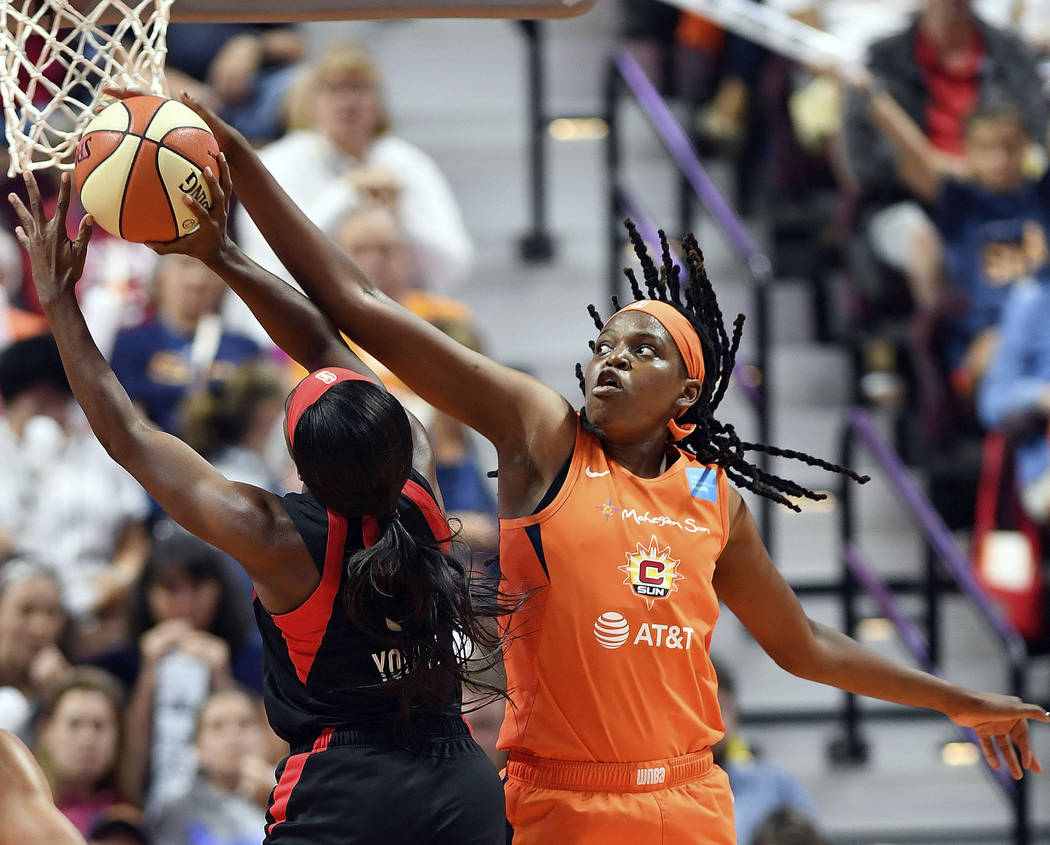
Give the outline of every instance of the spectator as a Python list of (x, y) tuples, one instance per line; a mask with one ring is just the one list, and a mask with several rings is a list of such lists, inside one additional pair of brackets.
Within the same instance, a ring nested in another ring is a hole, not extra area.
[(200, 102), (206, 103), (255, 143), (264, 143), (277, 138), (283, 131), (282, 109), (298, 63), (304, 57), (306, 45), (301, 30), (295, 24), (199, 23), (169, 23), (166, 36), (167, 54), (165, 72), (168, 89), (175, 95), (185, 89)]
[(179, 798), (159, 808), (149, 819), (155, 845), (184, 845), (191, 842), (220, 842), (226, 845), (260, 845), (264, 837), (265, 809), (276, 782), (274, 762), (259, 756), (268, 729), (258, 700), (239, 690), (233, 689), (213, 693), (201, 708), (195, 740), (197, 774), (188, 791)]
[(222, 281), (197, 261), (170, 254), (158, 262), (155, 280), (156, 317), (137, 328), (121, 331), (117, 336), (112, 356), (114, 372), (133, 400), (139, 403), (147, 417), (165, 431), (178, 434), (176, 411), (179, 402), (187, 393), (228, 377), (234, 366), (258, 357), (259, 347), (251, 340), (226, 329), (218, 312), (226, 289)]
[(117, 774), (121, 745), (120, 719), (123, 702), (122, 692), (116, 680), (106, 673), (92, 667), (75, 667), (65, 681), (50, 692), (45, 699), (38, 720), (38, 738), (36, 755), (51, 785), (57, 807), (86, 836), (102, 811), (119, 800)]
[(767, 817), (756, 832), (752, 845), (827, 845), (826, 841), (808, 816), (796, 808), (788, 806), (776, 810)]
[(26, 742), (31, 741), (31, 722), (43, 690), (65, 678), (71, 670), (60, 645), (67, 626), (67, 618), (62, 608), (60, 587), (54, 574), (49, 569), (22, 561), (8, 561), (0, 571), (0, 729), (11, 730)]
[(1047, 233), (1050, 229), (1050, 174), (1037, 181), (1024, 176), (1024, 158), (1029, 139), (1021, 111), (1004, 100), (979, 106), (966, 121), (966, 178), (955, 177), (928, 140), (891, 96), (870, 79), (859, 82), (869, 87), (872, 119), (896, 150), (902, 180), (932, 209), (932, 218), (943, 242), (950, 284), (935, 299), (962, 302), (950, 309), (945, 357), (959, 392), (968, 396), (982, 376), (995, 343), (997, 324), (1011, 284), (1017, 280), (1050, 272)]
[[(375, 201), (397, 210), (408, 236), (415, 273), (425, 272), (425, 284), (439, 290), (448, 288), (467, 275), (473, 256), (473, 248), (456, 201), (445, 176), (425, 152), (392, 133), (389, 116), (381, 97), (379, 73), (370, 56), (358, 46), (336, 45), (329, 48), (310, 69), (301, 88), (303, 95), (294, 100), (303, 113), (293, 120), (293, 131), (261, 151), (261, 158), (274, 177), (321, 228), (330, 229), (348, 209)], [(289, 278), (247, 214), (238, 209), (235, 222), (239, 242), (251, 257), (276, 274)], [(247, 317), (247, 325), (257, 325), (245, 309), (238, 321)]]
[(93, 824), (88, 837), (88, 845), (152, 845), (152, 841), (142, 824), (141, 813), (130, 805), (115, 805), (102, 812)]
[[(383, 205), (373, 204), (352, 210), (342, 217), (335, 228), (335, 240), (353, 259), (379, 290), (475, 351), (482, 350), (481, 339), (474, 328), (470, 310), (460, 303), (419, 288), (410, 273), (408, 238), (395, 213)], [(437, 477), (448, 516), (460, 520), (462, 538), (478, 556), (494, 551), (497, 541), (497, 515), (494, 497), (479, 466), (475, 445), (466, 427), (422, 402), (385, 368), (365, 353), (361, 353), (390, 389), (425, 425), (433, 442)]]
[(1050, 521), (1050, 446), (1047, 441), (1045, 421), (1050, 415), (1050, 338), (1046, 330), (1050, 316), (1050, 277), (1043, 273), (1039, 279), (1016, 285), (1006, 303), (1000, 325), (1000, 343), (978, 392), (978, 411), (982, 423), (989, 428), (1020, 421), (1023, 416), (1039, 419), (1039, 427), (1023, 426), (1016, 447), (1016, 479), (1025, 511), (1036, 521), (1045, 524)]
[(5, 404), (5, 419), (0, 421), (0, 446), (6, 471), (0, 483), (0, 530), (6, 530), (13, 552), (52, 567), (62, 584), (64, 604), (91, 637), (82, 642), (85, 648), (111, 632), (91, 629), (98, 619), (111, 619), (141, 571), (147, 548), (147, 537), (143, 522), (148, 512), (148, 500), (138, 484), (111, 459), (75, 412), (55, 342), (49, 334), (12, 344), (0, 356), (0, 394)]
[(11, 554), (16, 534), (20, 527), (26, 502), (32, 490), (34, 448), (30, 436), (30, 422), (39, 416), (48, 416), (63, 423), (72, 397), (53, 337), (48, 336), (10, 344), (0, 355), (0, 464), (8, 470), (0, 482), (0, 561)]
[(291, 386), (286, 384), (285, 373), (275, 366), (259, 363), (249, 363), (237, 368), (228, 379), (187, 397), (179, 411), (183, 439), (228, 478), (277, 492), (289, 470), (289, 462), (280, 424), (285, 398)]
[(726, 733), (712, 749), (716, 763), (727, 772), (734, 798), (733, 808), (738, 844), (743, 845), (760, 845), (755, 834), (764, 820), (774, 811), (784, 807), (793, 807), (815, 817), (816, 812), (811, 800), (802, 787), (788, 774), (772, 766), (756, 761), (738, 730), (739, 711), (737, 703), (735, 682), (724, 663), (716, 662), (715, 667), (718, 680), (718, 701)]
[[(1019, 38), (974, 16), (970, 3), (963, 0), (925, 0), (922, 12), (906, 30), (873, 43), (869, 51), (868, 68), (921, 131), (941, 169), (962, 177), (965, 125), (977, 105), (999, 97), (1018, 104), (1028, 137), (1043, 139), (1047, 126), (1047, 109), (1034, 56)], [(936, 305), (942, 262), (941, 243), (927, 214), (909, 197), (899, 177), (898, 153), (872, 126), (865, 97), (854, 91), (846, 101), (845, 128), (846, 152), (851, 169), (874, 210), (865, 233), (877, 258), (906, 275), (914, 302), (922, 310)]]
[(23, 278), (23, 263), (16, 240), (6, 231), (0, 227), (0, 351), (11, 342), (23, 339), (47, 331), (47, 321), (42, 315), (22, 309), (18, 304)]
[(193, 767), (189, 749), (200, 708), (210, 690), (229, 688), (237, 682), (261, 691), (261, 647), (257, 637), (251, 636), (246, 612), (247, 598), (234, 579), (223, 554), (167, 521), (158, 524), (150, 557), (134, 595), (130, 623), (133, 644), (100, 656), (93, 662), (117, 675), (131, 691), (126, 711), (128, 790), (135, 798), (146, 782), (151, 806), (181, 793), (192, 777)]

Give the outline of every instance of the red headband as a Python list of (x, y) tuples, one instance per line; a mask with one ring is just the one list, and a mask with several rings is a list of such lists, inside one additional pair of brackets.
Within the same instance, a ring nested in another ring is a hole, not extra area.
[[(696, 330), (685, 316), (669, 303), (656, 300), (644, 299), (626, 305), (613, 315), (603, 326), (603, 330), (615, 316), (627, 311), (641, 311), (651, 316), (661, 324), (673, 340), (684, 362), (688, 377), (703, 381), (705, 374), (702, 346)], [(694, 424), (679, 425), (673, 418), (668, 425), (674, 440), (678, 441), (692, 433), (695, 428)]]
[(332, 367), (315, 371), (304, 378), (295, 389), (287, 413), (287, 428), (289, 444), (293, 444), (296, 427), (303, 412), (314, 403), (332, 387), (338, 383), (350, 381), (363, 381), (375, 384), (373, 379), (344, 368)]

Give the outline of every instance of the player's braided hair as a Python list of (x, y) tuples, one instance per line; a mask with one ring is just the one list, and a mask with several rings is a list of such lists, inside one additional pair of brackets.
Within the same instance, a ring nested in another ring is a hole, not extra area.
[[(696, 430), (678, 442), (679, 446), (693, 454), (702, 462), (721, 466), (736, 485), (777, 502), (795, 511), (801, 510), (788, 496), (820, 500), (826, 498), (826, 494), (815, 492), (797, 483), (765, 471), (745, 459), (745, 452), (752, 451), (793, 459), (847, 476), (863, 484), (870, 479), (845, 467), (793, 450), (742, 441), (731, 424), (721, 422), (713, 415), (729, 386), (743, 329), (744, 315), (740, 313), (734, 321), (732, 335), (727, 332), (714, 290), (706, 273), (702, 252), (693, 233), (683, 238), (684, 257), (689, 277), (684, 287), (680, 280), (681, 268), (673, 262), (666, 234), (659, 230), (663, 266), (657, 268), (633, 222), (629, 218), (625, 223), (635, 252), (642, 266), (645, 294), (632, 269), (625, 268), (634, 300), (651, 299), (669, 303), (688, 319), (700, 339), (704, 358), (705, 372), (699, 399), (679, 418), (681, 422), (695, 424)], [(588, 309), (599, 331), (605, 324), (594, 305), (589, 305)], [(576, 373), (582, 389), (584, 381), (582, 365), (576, 364)], [(622, 307), (616, 296), (611, 300), (615, 312)]]

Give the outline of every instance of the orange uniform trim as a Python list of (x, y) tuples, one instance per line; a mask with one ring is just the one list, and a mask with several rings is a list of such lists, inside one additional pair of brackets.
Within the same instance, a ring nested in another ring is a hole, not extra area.
[(511, 750), (506, 770), (507, 775), (537, 787), (582, 792), (647, 792), (676, 787), (706, 776), (713, 766), (713, 757), (710, 748), (684, 755), (666, 759), (625, 763), (602, 763), (541, 758)]

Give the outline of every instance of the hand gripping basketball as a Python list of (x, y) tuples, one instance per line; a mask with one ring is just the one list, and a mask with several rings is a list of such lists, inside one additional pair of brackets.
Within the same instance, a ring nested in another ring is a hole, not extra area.
[(229, 167), (224, 154), (218, 153), (218, 179), (210, 166), (205, 168), (202, 177), (212, 200), (210, 208), (206, 208), (198, 199), (189, 195), (182, 197), (182, 202), (198, 221), (198, 226), (190, 233), (173, 241), (163, 242), (147, 242), (146, 245), (161, 255), (175, 253), (194, 257), (208, 265), (218, 262), (232, 246), (227, 233), (227, 224), (229, 209), (229, 199), (232, 189), (232, 180)]

